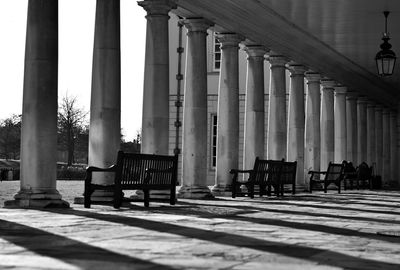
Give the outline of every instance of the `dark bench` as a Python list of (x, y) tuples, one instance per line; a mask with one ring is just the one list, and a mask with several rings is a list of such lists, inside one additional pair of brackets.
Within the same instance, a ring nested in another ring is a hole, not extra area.
[[(233, 169), (229, 172), (233, 174), (232, 183), (232, 198), (235, 198), (240, 193), (240, 185), (246, 185), (248, 196), (254, 199), (255, 186), (259, 185), (259, 193), (260, 197), (266, 194), (270, 197), (272, 187), (274, 187), (274, 191), (277, 196), (283, 195), (284, 184), (290, 183), (294, 187), (296, 169), (294, 169), (294, 176), (293, 173), (293, 165), (297, 167), (297, 162), (284, 162), (284, 160), (263, 160), (256, 157), (253, 169), (249, 170), (243, 170)], [(249, 175), (247, 180), (239, 180), (239, 174), (244, 173)]]
[[(91, 204), (91, 194), (96, 190), (109, 190), (114, 192), (114, 207), (117, 208), (121, 207), (123, 196), (123, 190), (143, 190), (144, 196), (144, 205), (148, 208), (150, 199), (150, 190), (170, 190), (170, 204), (174, 206), (176, 198), (177, 172), (178, 156), (152, 155), (147, 154), (125, 153), (119, 150), (116, 164), (108, 168), (88, 167), (85, 181), (84, 202), (84, 207), (89, 208)], [(115, 172), (114, 184), (106, 186), (92, 183), (92, 176), (93, 172)]]
[[(309, 186), (309, 190), (311, 194), (313, 187), (313, 185), (318, 184), (323, 184), (323, 189), (326, 194), (327, 190), (327, 187), (332, 183), (336, 185), (338, 189), (338, 193), (342, 192), (341, 191), (341, 183), (344, 177), (344, 173), (345, 163), (335, 163), (329, 162), (328, 168), (327, 171), (309, 171), (308, 174), (311, 174), (310, 179)], [(323, 178), (320, 176), (324, 176)]]
[(281, 170), (278, 179), (280, 195), (283, 196), (285, 191), (284, 186), (286, 185), (290, 185), (292, 194), (295, 194), (296, 186), (296, 177), (297, 165), (297, 161), (291, 162), (284, 161), (282, 164)]

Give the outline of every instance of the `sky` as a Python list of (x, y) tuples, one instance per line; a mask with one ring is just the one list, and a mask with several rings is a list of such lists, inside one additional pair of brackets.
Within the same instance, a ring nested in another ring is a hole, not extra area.
[[(77, 98), (78, 106), (86, 111), (90, 111), (90, 100), (92, 61), (94, 33), (95, 10), (96, 0), (59, 0), (59, 58), (58, 97), (59, 103), (66, 95)], [(143, 81), (146, 23), (145, 17), (146, 13), (134, 0), (121, 0), (121, 6), (121, 121), (122, 132), (126, 141), (132, 141), (141, 127)], [(22, 114), (22, 105), (24, 58), (27, 12), (27, 6), (28, 0), (0, 0), (0, 119), (4, 119), (14, 114)]]

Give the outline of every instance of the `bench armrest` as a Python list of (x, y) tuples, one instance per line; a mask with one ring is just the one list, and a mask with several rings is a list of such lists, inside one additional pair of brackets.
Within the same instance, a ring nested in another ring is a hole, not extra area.
[(101, 168), (93, 166), (87, 167), (86, 171), (86, 175), (85, 182), (86, 184), (90, 184), (91, 183), (92, 175), (93, 172), (115, 172), (116, 170), (116, 165), (113, 165), (108, 168)]
[(101, 168), (93, 166), (87, 167), (86, 170), (87, 173), (96, 172), (114, 172), (116, 169), (116, 165), (113, 165), (107, 168)]
[(231, 174), (244, 173), (250, 173), (254, 171), (255, 170), (243, 170), (235, 169), (231, 169), (229, 173)]
[(309, 171), (308, 174), (325, 174), (328, 172), (326, 171)]

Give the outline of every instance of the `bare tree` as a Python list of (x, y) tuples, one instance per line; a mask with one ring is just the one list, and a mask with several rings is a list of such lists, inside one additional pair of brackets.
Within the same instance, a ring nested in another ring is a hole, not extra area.
[(12, 115), (12, 116), (1, 121), (0, 122), (0, 155), (6, 159), (11, 159), (9, 158), (18, 159), (20, 152), (21, 132), (21, 115)]
[(58, 119), (58, 143), (62, 150), (67, 151), (67, 165), (70, 166), (75, 162), (75, 148), (79, 135), (84, 132), (85, 128), (86, 120), (88, 113), (81, 108), (77, 107), (77, 101), (76, 97), (72, 97), (67, 95), (62, 99), (61, 105), (59, 106)]

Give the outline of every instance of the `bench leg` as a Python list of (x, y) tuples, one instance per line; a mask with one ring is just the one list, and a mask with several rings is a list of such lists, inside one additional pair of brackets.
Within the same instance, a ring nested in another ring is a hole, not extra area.
[(84, 207), (86, 208), (90, 208), (91, 206), (91, 195), (93, 192), (91, 189), (91, 185), (86, 183), (85, 182), (84, 199)]
[(324, 193), (327, 193), (327, 189), (328, 185), (326, 181), (324, 181)]
[(233, 183), (232, 186), (232, 198), (236, 198), (236, 183)]
[(272, 191), (271, 187), (271, 183), (268, 183), (267, 195), (268, 197), (271, 196), (271, 189)]
[(114, 193), (114, 200), (113, 204), (114, 208), (119, 209), (122, 204), (122, 201), (123, 195), (122, 191), (118, 190), (115, 190)]
[(175, 205), (176, 195), (176, 190), (175, 185), (172, 189), (171, 187), (170, 201), (170, 205)]
[(338, 193), (341, 193), (341, 183), (342, 182), (338, 181), (338, 186), (337, 184), (338, 188)]
[(248, 186), (248, 189), (249, 197), (253, 199), (254, 197), (254, 185), (252, 184)]
[(143, 190), (144, 194), (144, 205), (145, 207), (149, 207), (149, 203), (150, 197), (149, 190)]

